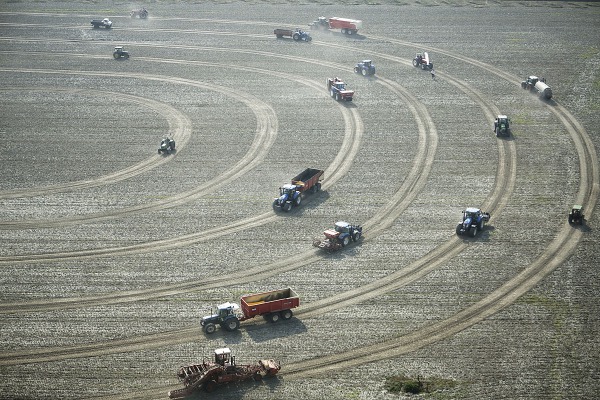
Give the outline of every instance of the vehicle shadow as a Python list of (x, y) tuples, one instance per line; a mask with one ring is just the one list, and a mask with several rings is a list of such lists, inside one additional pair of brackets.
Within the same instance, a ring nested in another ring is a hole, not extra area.
[(478, 232), (475, 237), (472, 237), (467, 234), (463, 235), (459, 235), (455, 234), (459, 239), (466, 243), (471, 242), (488, 242), (491, 240), (491, 236), (495, 230), (495, 227), (492, 225), (485, 225), (483, 231)]

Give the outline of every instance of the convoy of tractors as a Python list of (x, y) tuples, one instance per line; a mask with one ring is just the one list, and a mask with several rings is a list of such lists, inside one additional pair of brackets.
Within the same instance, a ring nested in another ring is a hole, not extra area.
[[(214, 362), (204, 361), (200, 364), (195, 364), (181, 367), (177, 374), (185, 387), (181, 389), (170, 391), (168, 396), (172, 399), (180, 399), (191, 395), (197, 390), (201, 388), (208, 392), (223, 384), (249, 379), (260, 380), (266, 376), (272, 376), (278, 373), (281, 367), (279, 362), (269, 359), (264, 359), (250, 365), (237, 365), (228, 347), (215, 350)], [(300, 305), (299, 295), (290, 287), (286, 288), (242, 296), (239, 304), (228, 302), (218, 305), (214, 313), (202, 318), (200, 324), (205, 334), (213, 334), (219, 325), (225, 331), (232, 332), (239, 329), (240, 322), (260, 316), (272, 323), (291, 319), (293, 315), (292, 309)], [(295, 207), (299, 207), (306, 193), (318, 193), (321, 189), (324, 171), (319, 169), (308, 168), (291, 179), (291, 183), (279, 187), (279, 196), (273, 200), (273, 210), (289, 212)], [(335, 252), (361, 240), (363, 228), (359, 225), (338, 220), (333, 228), (323, 231), (324, 238), (313, 240), (313, 246), (328, 252)], [(474, 237), (484, 230), (485, 225), (490, 219), (490, 214), (474, 207), (468, 207), (462, 213), (462, 219), (456, 227), (456, 234)], [(311, 29), (329, 31), (339, 29), (342, 34), (355, 35), (362, 26), (362, 21), (335, 17), (320, 17), (308, 25)], [(338, 101), (352, 102), (355, 91), (346, 88), (346, 83), (337, 77), (327, 79), (326, 86), (331, 97)], [(544, 79), (531, 75), (521, 83), (521, 87), (536, 93), (543, 99), (548, 100), (552, 99), (552, 91)], [(296, 41), (311, 42), (311, 34), (300, 29), (278, 29), (273, 31), (277, 38), (289, 37)], [(493, 131), (498, 138), (511, 136), (510, 121), (507, 115), (499, 115), (495, 118)], [(413, 66), (425, 70), (429, 70), (434, 77), (433, 66), (428, 52), (418, 52), (412, 61)], [(361, 60), (354, 67), (354, 73), (366, 76), (375, 75), (375, 65), (372, 60)], [(585, 219), (582, 205), (574, 205), (569, 213), (568, 220), (570, 224), (582, 225)], [(164, 136), (158, 149), (158, 154), (170, 154), (175, 152), (175, 140)], [(92, 27), (110, 29), (113, 23), (108, 18), (91, 20)], [(116, 46), (113, 53), (115, 59), (129, 59), (129, 53), (121, 46)], [(144, 8), (130, 11), (131, 18), (147, 19), (148, 11)]]

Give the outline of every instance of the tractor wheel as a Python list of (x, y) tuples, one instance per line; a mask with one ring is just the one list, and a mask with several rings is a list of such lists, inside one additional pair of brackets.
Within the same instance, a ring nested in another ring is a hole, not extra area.
[(293, 314), (292, 310), (284, 310), (280, 312), (281, 318), (284, 320), (288, 320), (292, 318)]
[(355, 73), (359, 73), (360, 71), (361, 70), (357, 67), (354, 67), (354, 71)]
[(278, 206), (278, 200), (276, 199), (274, 200), (272, 205), (274, 210), (277, 211), (279, 207)]
[(225, 330), (231, 332), (236, 330), (239, 328), (240, 324), (239, 320), (235, 317), (229, 317), (224, 321), (223, 326)]
[(216, 331), (216, 327), (215, 324), (211, 323), (207, 323), (203, 328), (205, 333), (207, 334), (211, 334), (215, 332)]
[(319, 192), (321, 189), (321, 183), (317, 183), (315, 186), (316, 188), (316, 192)]
[(332, 90), (330, 90), (330, 95), (333, 99), (335, 96), (335, 92)]
[(257, 371), (258, 372), (255, 372), (253, 376), (253, 380), (259, 382), (257, 381), (261, 381), (263, 378), (262, 374), (261, 373)]
[(477, 233), (477, 228), (478, 227), (475, 226), (471, 227), (469, 232), (471, 237), (475, 237)]
[(270, 315), (269, 313), (268, 319), (271, 323), (275, 323), (279, 321), (280, 319), (280, 314), (278, 313), (271, 313)]
[(212, 380), (207, 382), (204, 384), (204, 390), (209, 393), (213, 392), (217, 387), (218, 385), (216, 381)]
[(477, 227), (479, 231), (482, 231), (484, 227), (484, 222), (485, 221), (481, 220), (478, 225)]
[(119, 59), (120, 57), (118, 53), (114, 52), (113, 55), (114, 59)]
[(288, 212), (291, 210), (292, 206), (292, 204), (287, 202), (282, 206), (283, 211)]
[(161, 154), (162, 151), (160, 150), (162, 149), (158, 149), (158, 154)]
[(365, 76), (368, 74), (368, 71), (365, 69), (362, 70), (362, 75)]
[(456, 228), (456, 233), (457, 235), (461, 235), (462, 231), (462, 224), (458, 224)]
[(299, 39), (300, 38), (298, 33), (294, 33), (292, 37), (294, 39), (292, 40), (298, 41)]
[(296, 199), (295, 202), (296, 206), (299, 206), (301, 204), (302, 198), (300, 194)]
[(127, 54), (124, 54), (124, 58), (127, 59), (129, 58), (129, 54), (125, 53)]
[(340, 96), (339, 93), (336, 93), (335, 96), (335, 100), (338, 101), (340, 100)]
[(353, 235), (352, 239), (354, 242), (358, 242), (360, 240), (361, 236), (361, 232), (357, 232)]
[(347, 236), (343, 238), (342, 243), (342, 247), (346, 247), (350, 242), (350, 236)]

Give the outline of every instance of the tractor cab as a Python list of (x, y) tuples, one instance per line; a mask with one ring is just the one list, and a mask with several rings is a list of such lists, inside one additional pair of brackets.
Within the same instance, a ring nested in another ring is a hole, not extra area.
[(335, 223), (335, 231), (341, 233), (349, 233), (350, 229), (350, 227), (349, 223), (343, 221), (339, 221)]
[(123, 46), (115, 46), (114, 51), (118, 53), (122, 53), (123, 51)]
[(226, 302), (228, 303), (224, 303), (217, 306), (218, 314), (218, 315), (221, 319), (225, 319), (226, 317), (231, 315), (235, 315), (235, 310), (239, 309), (238, 305), (234, 303)]
[(297, 186), (292, 184), (285, 184), (284, 186), (280, 187), (280, 196), (283, 196), (287, 194), (289, 196), (293, 195), (296, 190), (297, 190)]
[(527, 79), (527, 83), (531, 85), (535, 85), (539, 80), (540, 79), (536, 76), (529, 76)]
[(371, 65), (372, 64), (372, 60), (363, 60), (362, 63), (365, 66), (363, 67), (369, 68)]
[(231, 355), (231, 350), (228, 348), (220, 348), (215, 350), (215, 363), (224, 367), (234, 366), (235, 364), (235, 357)]
[(481, 213), (481, 210), (476, 208), (468, 208), (464, 210), (463, 215), (463, 221), (465, 221), (468, 219), (472, 220), (470, 221), (475, 221)]
[(346, 84), (342, 81), (337, 78), (336, 79), (334, 82), (334, 86), (341, 91), (344, 91), (346, 88)]

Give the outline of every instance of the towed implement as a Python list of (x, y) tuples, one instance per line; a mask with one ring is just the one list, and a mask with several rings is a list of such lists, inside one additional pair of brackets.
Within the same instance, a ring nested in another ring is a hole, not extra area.
[(204, 360), (202, 363), (183, 366), (179, 369), (177, 376), (184, 385), (184, 388), (171, 391), (168, 393), (169, 399), (182, 399), (192, 395), (196, 391), (202, 389), (208, 392), (212, 392), (219, 386), (233, 382), (238, 382), (251, 379), (259, 381), (268, 376), (273, 376), (277, 374), (281, 368), (279, 362), (272, 359), (262, 359), (254, 364), (244, 365), (237, 365), (236, 361), (229, 348), (215, 349), (214, 362)]

